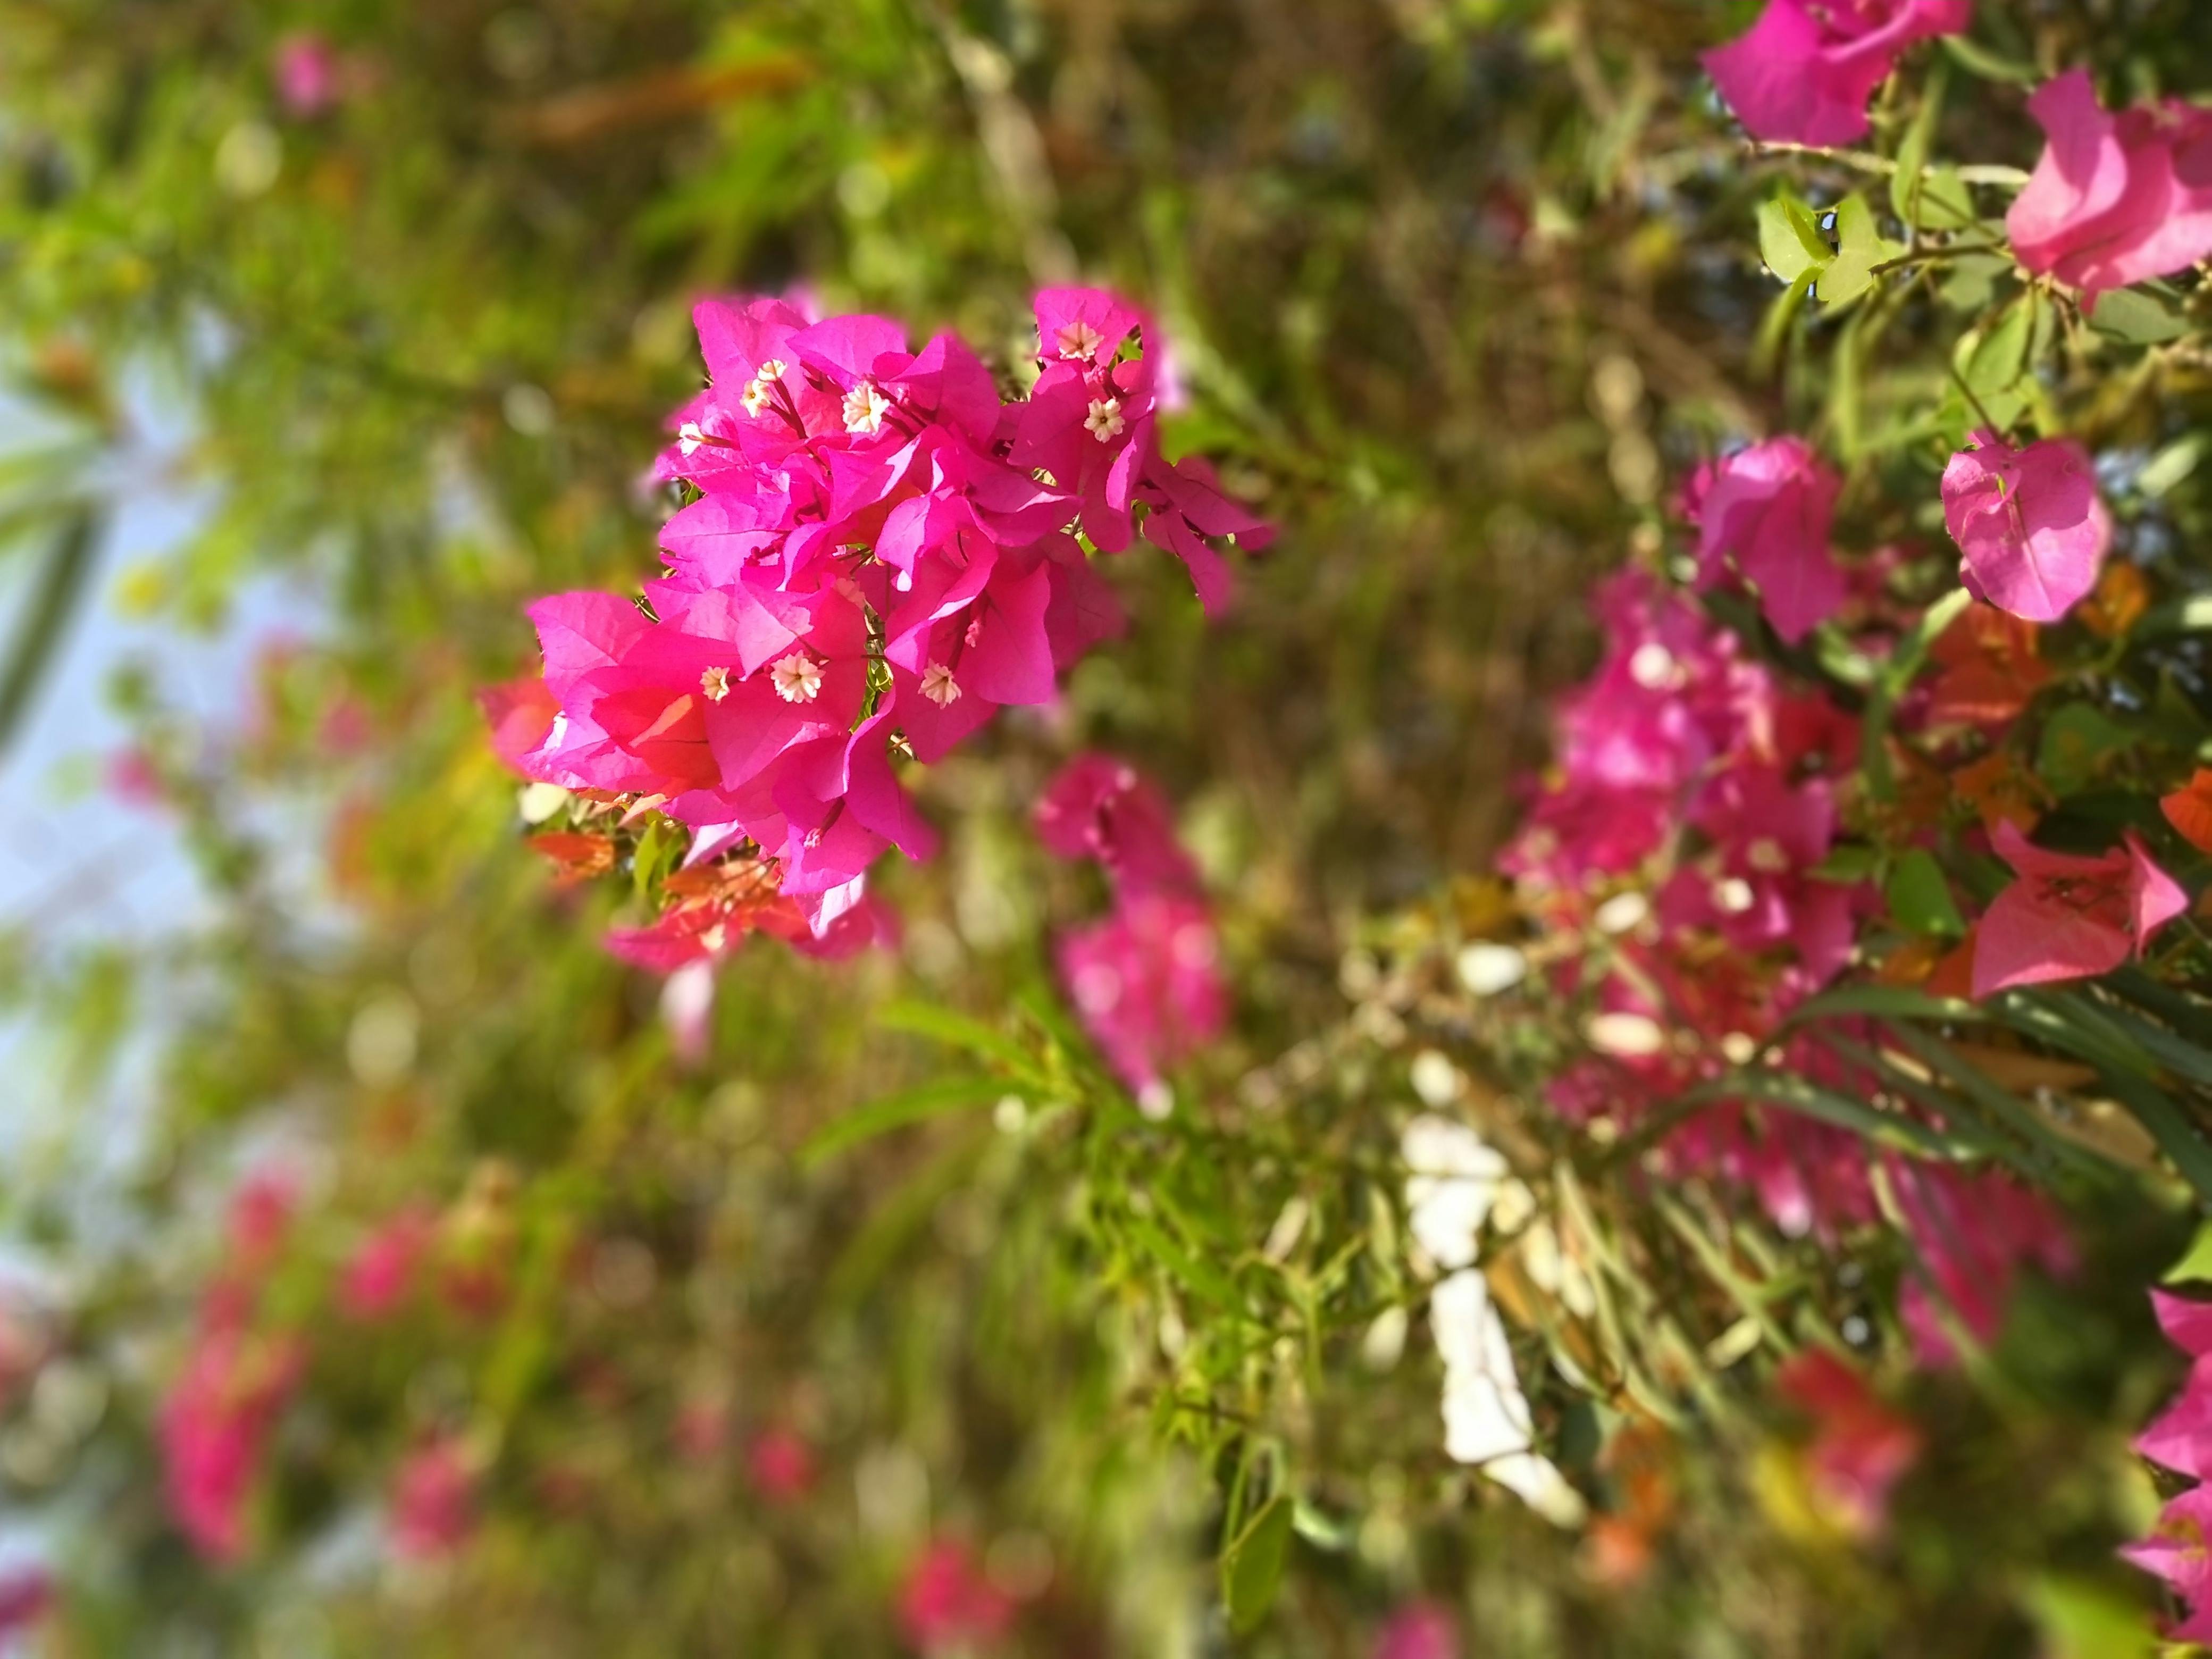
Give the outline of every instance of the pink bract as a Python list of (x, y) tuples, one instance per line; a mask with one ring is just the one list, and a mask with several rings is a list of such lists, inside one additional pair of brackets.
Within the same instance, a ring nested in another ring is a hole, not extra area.
[(2087, 310), (2106, 291), (2185, 270), (2212, 251), (2212, 112), (2172, 98), (2113, 113), (2101, 107), (2087, 71), (2075, 70), (2045, 83), (2027, 106), (2047, 135), (2049, 143), (2031, 179), (2009, 210), (2007, 224), (2016, 256), (2026, 269), (2082, 289)]
[(2045, 439), (2019, 449), (1984, 428), (1972, 434), (1969, 447), (1954, 454), (1943, 475), (1942, 491), (1947, 527), (1963, 552), (1967, 587), (2005, 611), (2034, 623), (2057, 622), (2094, 587), (2112, 536), (2112, 522), (2098, 491), (2091, 462), (2082, 446), (2069, 439)]
[(1765, 441), (1721, 459), (1715, 465), (1698, 505), (1700, 534), (1698, 586), (1705, 589), (1725, 582), (1730, 568), (1757, 586), (1761, 609), (1784, 640), (1793, 644), (1842, 606), (1849, 589), (1830, 552), (1829, 538), (1841, 479), (1801, 438), (1785, 437)]
[(1868, 132), (1867, 102), (1906, 47), (1923, 39), (1964, 32), (1972, 20), (1972, 0), (1772, 0), (1749, 33), (1705, 55), (1705, 64), (1721, 93), (1750, 134), (1759, 140), (1832, 146), (1854, 143)]
[(909, 1567), (898, 1597), (900, 1626), (908, 1644), (925, 1656), (975, 1651), (990, 1647), (1006, 1634), (1013, 1621), (1015, 1602), (989, 1583), (966, 1546), (954, 1540), (941, 1540), (929, 1545)]
[(1431, 1602), (1416, 1602), (1399, 1610), (1380, 1632), (1372, 1659), (1456, 1659), (1461, 1650), (1453, 1620), (1446, 1609)]
[(2062, 854), (2039, 848), (2009, 822), (2002, 822), (1992, 834), (1996, 849), (2020, 878), (1994, 900), (1977, 928), (1972, 993), (1978, 999), (2008, 988), (2099, 976), (2120, 967), (2141, 952), (2153, 935), (2187, 909), (2188, 896), (2154, 860), (2133, 830), (2124, 832), (2122, 847), (2093, 858)]
[(461, 1447), (454, 1440), (441, 1438), (410, 1452), (395, 1475), (391, 1493), (389, 1528), (392, 1549), (400, 1558), (413, 1560), (434, 1560), (450, 1555), (465, 1542), (474, 1525), (475, 1479)]

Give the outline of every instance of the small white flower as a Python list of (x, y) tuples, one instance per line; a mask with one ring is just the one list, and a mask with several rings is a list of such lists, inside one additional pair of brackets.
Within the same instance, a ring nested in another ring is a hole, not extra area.
[(880, 431), (891, 404), (872, 381), (863, 381), (847, 395), (843, 404), (842, 411), (847, 431), (854, 435), (872, 435)]
[(1474, 943), (1463, 947), (1456, 959), (1456, 971), (1462, 984), (1471, 994), (1480, 997), (1496, 995), (1522, 981), (1528, 969), (1525, 956), (1512, 946), (1492, 943)]
[(1102, 444), (1110, 442), (1126, 431), (1127, 424), (1122, 414), (1119, 398), (1109, 397), (1105, 398), (1091, 400), (1085, 425)]
[(742, 395), (741, 400), (748, 416), (757, 417), (771, 398), (777, 383), (788, 368), (781, 360), (769, 359), (761, 364), (756, 376), (747, 385)]
[(817, 696), (823, 680), (822, 667), (804, 653), (795, 652), (775, 662), (771, 670), (772, 680), (779, 696), (789, 702), (811, 702)]
[(1649, 902), (1642, 894), (1632, 891), (1618, 894), (1598, 907), (1592, 918), (1599, 931), (1610, 936), (1615, 936), (1632, 931), (1646, 920), (1650, 913)]
[(1790, 860), (1786, 853), (1778, 842), (1770, 837), (1760, 837), (1751, 842), (1747, 854), (1747, 860), (1753, 870), (1768, 874), (1779, 874), (1790, 869)]
[(730, 672), (726, 666), (708, 666), (702, 672), (701, 685), (702, 692), (709, 701), (717, 703), (726, 699), (730, 690)]
[(1665, 1033), (1656, 1022), (1644, 1015), (1629, 1012), (1608, 1012), (1594, 1016), (1588, 1023), (1585, 1034), (1594, 1048), (1619, 1058), (1647, 1058), (1662, 1053), (1667, 1045)]
[(1064, 359), (1089, 359), (1094, 357), (1104, 341), (1103, 334), (1085, 320), (1079, 319), (1063, 326), (1058, 331), (1056, 340), (1060, 355)]
[(541, 747), (541, 751), (557, 750), (565, 740), (568, 725), (568, 718), (564, 711), (556, 713), (544, 744)]
[(706, 440), (702, 430), (696, 422), (685, 422), (679, 428), (678, 433), (678, 443), (681, 453), (687, 458), (694, 454)]
[(933, 663), (927, 666), (921, 678), (919, 689), (921, 695), (941, 708), (948, 707), (958, 699), (962, 693), (951, 670), (945, 665)]
[(1418, 1244), (1440, 1266), (1449, 1270), (1468, 1267), (1478, 1258), (1478, 1235), (1487, 1219), (1502, 1183), (1510, 1178), (1510, 1169), (1503, 1155), (1487, 1146), (1470, 1127), (1441, 1116), (1424, 1114), (1410, 1121), (1401, 1137), (1401, 1155), (1409, 1172), (1405, 1188), (1410, 1229)]
[(1470, 1270), (1455, 1273), (1438, 1285), (1431, 1299), (1431, 1321), (1446, 1373), (1443, 1403), (1447, 1455), (1457, 1462), (1478, 1466), (1486, 1477), (1516, 1493), (1536, 1512), (1559, 1526), (1577, 1526), (1586, 1513), (1583, 1500), (1549, 1461), (1533, 1452), (1533, 1416), (1516, 1372), (1505, 1328), (1480, 1273)]
[(1755, 1057), (1758, 1051), (1758, 1043), (1747, 1034), (1738, 1031), (1728, 1033), (1722, 1038), (1719, 1045), (1723, 1057), (1731, 1064), (1738, 1066), (1747, 1066)]
[(1638, 648), (1629, 661), (1630, 674), (1638, 685), (1651, 690), (1670, 690), (1680, 682), (1680, 666), (1671, 653), (1657, 641), (1648, 641)]
[(1730, 877), (1717, 882), (1712, 888), (1712, 899), (1717, 908), (1725, 915), (1740, 915), (1748, 912), (1755, 904), (1755, 894), (1750, 884), (1740, 878)]

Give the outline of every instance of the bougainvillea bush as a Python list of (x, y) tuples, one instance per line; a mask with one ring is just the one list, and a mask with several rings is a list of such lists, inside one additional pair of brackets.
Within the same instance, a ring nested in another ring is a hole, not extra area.
[[(25, 574), (0, 719), (85, 722), (66, 665), (71, 616), (119, 606), (153, 645), (112, 677), (128, 744), (32, 787), (87, 831), (4, 940), (16, 1114), (0, 1263), (0, 1638), (51, 1653), (1515, 1656), (2146, 1655), (2212, 1640), (2212, 962), (2203, 896), (2212, 879), (2212, 53), (2192, 0), (1326, 0), (1291, 9), (1212, 0), (172, 9), (0, 5), (0, 343), (25, 421), (0, 521)], [(106, 871), (169, 860), (197, 873), (157, 921), (106, 917)], [(112, 526), (180, 478), (198, 492), (191, 526), (152, 556)], [(213, 629), (243, 682), (222, 714), (165, 642)]]

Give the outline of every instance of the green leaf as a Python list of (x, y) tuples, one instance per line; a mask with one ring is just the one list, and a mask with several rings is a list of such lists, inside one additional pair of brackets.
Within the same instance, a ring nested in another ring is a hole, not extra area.
[(2028, 1586), (2025, 1598), (2044, 1638), (2041, 1651), (2050, 1659), (2149, 1659), (2160, 1650), (2136, 1601), (2106, 1587), (2083, 1580), (2051, 1577)]
[(1875, 848), (1864, 843), (1843, 843), (1833, 848), (1826, 857), (1805, 872), (1813, 879), (1849, 884), (1869, 878), (1879, 866), (1880, 854)]
[(2102, 295), (2088, 320), (2094, 331), (2124, 343), (2143, 345), (2163, 343), (2185, 337), (2193, 331), (2191, 323), (2176, 307), (2148, 291), (2130, 288)]
[(1970, 410), (1977, 422), (1984, 416), (2002, 428), (2011, 424), (2026, 404), (2026, 398), (2015, 390), (2022, 378), (2034, 331), (2035, 309), (2033, 296), (2025, 296), (2007, 308), (1996, 323), (1962, 343), (1955, 362), (1960, 382), (1978, 406)]
[(1794, 284), (1808, 271), (1826, 265), (1833, 253), (1808, 206), (1787, 193), (1761, 204), (1757, 211), (1760, 256), (1771, 271), (1785, 283)]
[(2032, 87), (2043, 78), (2033, 64), (2008, 58), (1965, 35), (1945, 35), (1939, 43), (1950, 57), (1970, 72), (1984, 79)]
[(1945, 872), (1932, 854), (1923, 849), (1912, 849), (1899, 860), (1885, 885), (1885, 896), (1892, 915), (1909, 930), (1917, 934), (1956, 937), (1962, 935), (1966, 926), (1953, 898)]
[(1239, 1635), (1249, 1633), (1266, 1617), (1278, 1593), (1296, 1516), (1296, 1506), (1289, 1496), (1279, 1495), (1264, 1506), (1225, 1551), (1222, 1561), (1223, 1592), (1232, 1630)]
[(2167, 1285), (2212, 1282), (2212, 1221), (2201, 1224), (2188, 1249), (2162, 1277), (2160, 1283)]
[(841, 1152), (896, 1129), (971, 1107), (996, 1102), (1011, 1091), (1006, 1079), (986, 1078), (953, 1079), (921, 1085), (872, 1102), (842, 1115), (813, 1135), (798, 1154), (802, 1166), (811, 1169)]
[(902, 1000), (890, 1004), (873, 1016), (874, 1024), (888, 1029), (922, 1036), (1002, 1064), (1023, 1078), (1037, 1078), (1036, 1060), (1012, 1038), (970, 1017), (930, 1004)]
[(2108, 762), (2136, 745), (2136, 734), (2111, 720), (2095, 707), (2086, 703), (2068, 703), (2045, 721), (2039, 745), (2037, 770), (2043, 781), (2062, 798), (2079, 793), (2096, 785)]
[(1873, 266), (1902, 253), (1902, 246), (1882, 238), (1877, 230), (1871, 212), (1863, 198), (1854, 193), (1838, 205), (1835, 222), (1838, 251), (1818, 280), (1816, 295), (1825, 305), (1843, 306), (1862, 297), (1874, 284)]

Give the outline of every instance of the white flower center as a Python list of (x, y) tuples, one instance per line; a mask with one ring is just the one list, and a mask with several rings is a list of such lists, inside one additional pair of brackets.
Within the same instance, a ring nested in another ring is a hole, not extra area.
[(775, 386), (788, 368), (781, 360), (769, 359), (761, 364), (758, 371), (744, 389), (740, 399), (749, 416), (757, 416), (772, 395)]
[(919, 688), (921, 695), (940, 707), (948, 707), (963, 695), (951, 670), (945, 665), (933, 663), (927, 666), (921, 678)]
[(682, 454), (688, 458), (696, 451), (705, 441), (705, 434), (696, 422), (686, 422), (679, 427), (678, 434), (678, 447)]
[(822, 667), (804, 653), (795, 652), (775, 662), (771, 670), (772, 680), (778, 695), (785, 701), (792, 702), (811, 702), (818, 694), (823, 678)]
[(558, 749), (564, 741), (568, 732), (568, 720), (564, 712), (557, 712), (554, 719), (544, 743), (542, 746), (543, 750), (550, 750)]
[(856, 435), (872, 435), (881, 429), (886, 414), (891, 406), (890, 401), (872, 382), (864, 381), (848, 394), (843, 404), (842, 412), (848, 433)]
[(710, 954), (720, 954), (727, 943), (727, 930), (725, 924), (718, 922), (707, 928), (700, 936), (700, 944)]
[(1109, 442), (1125, 431), (1127, 425), (1118, 397), (1091, 400), (1085, 425), (1102, 444)]
[(1087, 359), (1094, 357), (1104, 341), (1103, 334), (1085, 320), (1079, 319), (1061, 327), (1056, 336), (1060, 356), (1064, 359)]
[(702, 672), (700, 683), (702, 692), (710, 702), (718, 703), (726, 699), (730, 691), (730, 675), (727, 666), (708, 666)]
[(1647, 690), (1658, 690), (1668, 689), (1679, 683), (1679, 668), (1674, 658), (1665, 647), (1656, 641), (1649, 641), (1636, 649), (1628, 664), (1631, 676), (1638, 684)]
[(1750, 884), (1740, 878), (1728, 878), (1716, 883), (1712, 890), (1712, 898), (1717, 908), (1725, 915), (1742, 915), (1752, 908), (1755, 901), (1755, 896)]

